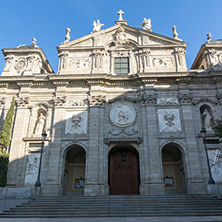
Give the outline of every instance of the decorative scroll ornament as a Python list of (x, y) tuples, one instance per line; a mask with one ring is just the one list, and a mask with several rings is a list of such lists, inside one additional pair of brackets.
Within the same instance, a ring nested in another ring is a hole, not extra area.
[(130, 125), (135, 121), (136, 117), (136, 112), (134, 108), (131, 105), (127, 104), (120, 104), (113, 106), (110, 111), (110, 119), (113, 124), (120, 127), (125, 127)]
[(115, 126), (111, 127), (113, 128), (108, 132), (114, 136), (117, 136), (123, 133), (129, 136), (131, 136), (137, 133), (138, 133), (138, 129), (137, 128), (136, 123), (133, 123), (132, 125), (126, 128), (119, 128)]
[(127, 41), (125, 31), (126, 30), (122, 27), (120, 27), (117, 31), (115, 37), (116, 44), (118, 44), (122, 45), (127, 43)]
[(100, 96), (90, 96), (88, 97), (89, 105), (92, 106), (99, 106), (103, 105), (106, 100), (106, 96), (102, 95), (98, 95)]
[(20, 97), (16, 99), (16, 103), (18, 107), (24, 107), (30, 103), (30, 98), (28, 97)]
[(179, 93), (178, 97), (182, 105), (183, 104), (188, 104), (192, 102), (193, 94), (191, 93), (187, 94), (183, 94)]
[(55, 105), (56, 106), (61, 106), (65, 105), (66, 101), (66, 97), (65, 96), (63, 97), (55, 97), (54, 96), (53, 101)]

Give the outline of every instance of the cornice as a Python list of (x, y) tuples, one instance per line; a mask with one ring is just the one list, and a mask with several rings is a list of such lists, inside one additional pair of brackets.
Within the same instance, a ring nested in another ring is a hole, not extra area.
[(207, 84), (211, 83), (212, 84), (222, 82), (222, 73), (216, 72), (208, 72), (204, 73), (192, 72), (184, 72), (180, 73), (158, 73), (142, 74), (127, 76), (114, 76), (106, 74), (96, 74), (74, 75), (57, 75), (59, 74), (51, 75), (37, 76), (33, 76), (9, 77), (0, 77), (0, 88), (15, 87), (34, 87), (57, 86), (64, 86), (66, 87), (76, 85), (88, 86), (89, 85), (98, 85), (106, 87), (118, 86), (122, 86), (126, 85), (131, 86), (135, 86), (146, 84), (162, 84), (166, 83), (171, 84), (178, 84), (182, 83), (191, 84), (193, 83), (198, 84), (198, 83), (202, 84), (206, 83)]

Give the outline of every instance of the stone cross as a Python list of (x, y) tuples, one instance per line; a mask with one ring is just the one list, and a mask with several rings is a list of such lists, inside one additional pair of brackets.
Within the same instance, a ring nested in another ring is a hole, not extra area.
[(122, 16), (124, 13), (124, 11), (120, 10), (118, 13), (119, 17), (119, 21), (123, 20)]

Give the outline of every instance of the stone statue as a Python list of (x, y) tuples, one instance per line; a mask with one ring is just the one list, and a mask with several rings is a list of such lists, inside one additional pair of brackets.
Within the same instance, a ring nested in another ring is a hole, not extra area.
[(45, 121), (46, 117), (42, 114), (44, 113), (40, 113), (40, 114), (36, 122), (36, 124), (35, 133), (33, 134), (41, 134), (42, 133), (44, 129)]
[(205, 108), (203, 114), (203, 127), (207, 130), (212, 130), (212, 117), (207, 108)]
[(94, 29), (93, 27), (93, 32), (95, 32), (100, 31), (101, 27), (105, 25), (103, 24), (101, 24), (99, 19), (98, 21), (97, 19), (97, 22), (94, 21), (93, 23)]
[(145, 30), (152, 31), (151, 28), (151, 19), (148, 19), (144, 18), (144, 20), (141, 25), (142, 25), (143, 29)]

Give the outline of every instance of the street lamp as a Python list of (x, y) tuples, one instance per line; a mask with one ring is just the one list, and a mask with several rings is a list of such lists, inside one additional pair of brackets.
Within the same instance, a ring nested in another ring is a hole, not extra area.
[(40, 160), (39, 164), (38, 175), (37, 180), (35, 184), (35, 187), (41, 187), (40, 177), (41, 169), (42, 157), (44, 145), (44, 142), (47, 136), (46, 132), (44, 131), (42, 134), (42, 143), (40, 155)]
[(211, 169), (210, 167), (209, 158), (207, 150), (206, 141), (206, 130), (207, 129), (203, 128), (202, 129), (200, 132), (202, 136), (205, 149), (207, 160), (209, 175), (208, 185), (209, 184), (215, 184), (215, 182), (213, 178), (212, 177)]

